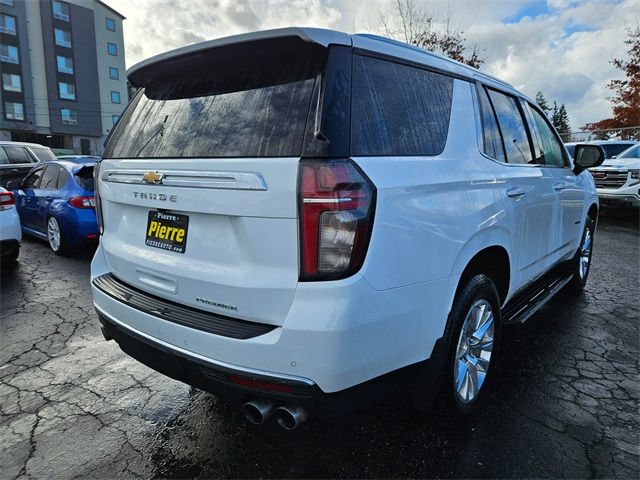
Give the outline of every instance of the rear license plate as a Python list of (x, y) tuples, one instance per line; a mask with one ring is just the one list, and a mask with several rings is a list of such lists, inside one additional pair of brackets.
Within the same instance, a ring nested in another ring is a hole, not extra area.
[(146, 245), (179, 253), (185, 253), (187, 237), (189, 216), (184, 215), (154, 211), (150, 211), (148, 215), (148, 220), (146, 232)]

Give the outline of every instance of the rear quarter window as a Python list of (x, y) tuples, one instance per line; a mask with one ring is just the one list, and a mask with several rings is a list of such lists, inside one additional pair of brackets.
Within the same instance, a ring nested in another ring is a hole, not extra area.
[(453, 78), (419, 68), (361, 55), (354, 55), (354, 65), (352, 97), (351, 144), (351, 155), (439, 155), (445, 148), (450, 120), (453, 90)]
[(74, 178), (81, 187), (86, 190), (93, 191), (94, 189), (94, 179), (93, 177), (94, 167), (84, 167), (74, 175)]

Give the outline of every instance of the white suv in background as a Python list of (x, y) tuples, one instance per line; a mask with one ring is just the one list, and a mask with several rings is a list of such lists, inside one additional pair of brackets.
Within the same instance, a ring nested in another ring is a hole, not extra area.
[(604, 204), (624, 206), (640, 207), (640, 144), (636, 144), (619, 155), (614, 158), (606, 160), (601, 166), (590, 170), (594, 178), (597, 193)]
[(248, 419), (260, 424), (272, 414), (283, 428), (294, 428), (311, 413), (344, 412), (346, 407), (408, 390), (426, 405), (439, 390), (462, 414), (472, 412), (485, 395), (496, 360), (502, 324), (524, 322), (566, 284), (581, 290), (589, 271), (598, 204), (592, 176), (586, 170), (604, 159), (600, 146), (577, 146), (575, 167), (550, 123), (533, 102), (506, 83), (450, 60), (389, 39), (314, 29), (291, 28), (237, 36), (194, 45), (148, 59), (129, 70), (128, 80), (140, 89), (109, 138), (103, 159), (95, 169), (97, 208), (102, 238), (90, 269), (94, 302), (106, 339), (115, 339), (126, 353), (166, 375), (203, 389), (240, 400)]

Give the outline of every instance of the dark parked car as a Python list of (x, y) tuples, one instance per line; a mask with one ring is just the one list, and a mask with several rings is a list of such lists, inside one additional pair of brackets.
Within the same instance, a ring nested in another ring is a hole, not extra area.
[(62, 254), (70, 247), (86, 243), (97, 242), (98, 230), (95, 211), (93, 172), (95, 162), (91, 160), (79, 163), (60, 160), (41, 163), (37, 166), (16, 186), (13, 181), (10, 186), (13, 190), (23, 232), (48, 241), (51, 248), (56, 254)]
[(8, 181), (22, 180), (33, 167), (35, 163), (44, 161), (55, 160), (56, 158), (52, 151), (48, 147), (37, 144), (8, 141), (0, 141), (0, 186), (7, 188)]

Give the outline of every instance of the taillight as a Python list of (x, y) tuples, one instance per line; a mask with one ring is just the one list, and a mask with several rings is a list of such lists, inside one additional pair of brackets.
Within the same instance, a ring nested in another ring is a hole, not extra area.
[(1, 192), (0, 195), (0, 211), (5, 210), (11, 208), (15, 205), (15, 201), (13, 193), (9, 191), (5, 192)]
[(347, 160), (302, 160), (300, 164), (298, 189), (301, 257), (301, 280), (328, 280), (348, 277), (359, 270), (364, 260), (371, 235), (375, 205), (375, 187), (353, 161)]
[(74, 196), (69, 199), (69, 204), (76, 208), (84, 209), (91, 208), (95, 208), (95, 200), (93, 196)]
[(96, 217), (98, 226), (98, 230), (101, 236), (104, 230), (103, 223), (103, 217), (101, 204), (99, 192), (99, 182), (100, 178), (99, 173), (101, 164), (100, 160), (95, 164), (93, 173), (94, 175), (94, 187), (95, 203)]

